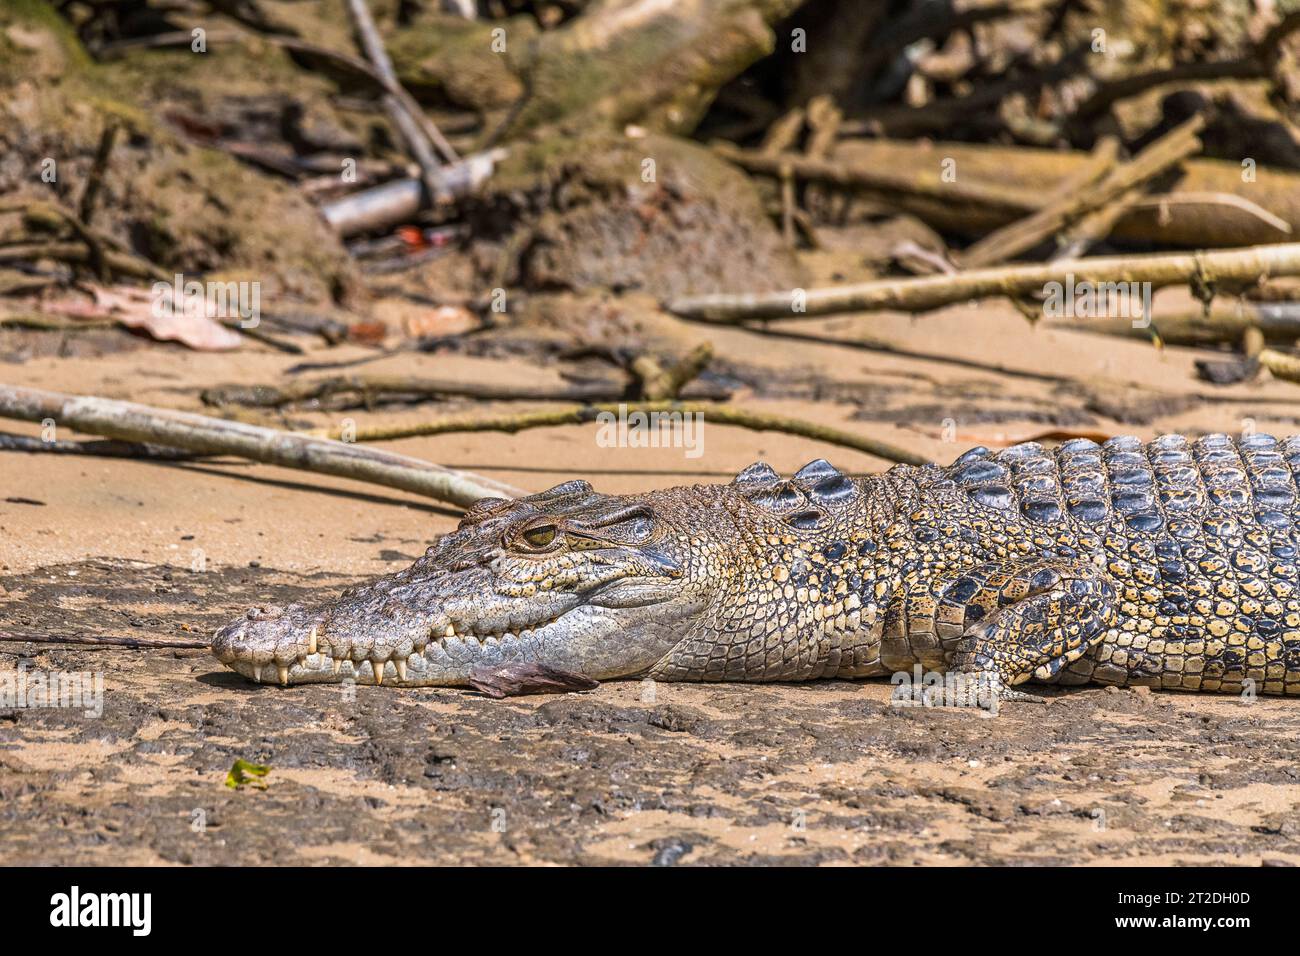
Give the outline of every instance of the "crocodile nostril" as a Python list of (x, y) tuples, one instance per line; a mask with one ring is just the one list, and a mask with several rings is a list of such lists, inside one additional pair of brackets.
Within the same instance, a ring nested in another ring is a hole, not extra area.
[(283, 614), (283, 608), (272, 606), (266, 607), (260, 606), (250, 608), (247, 613), (248, 620), (253, 621), (265, 621), (279, 619)]

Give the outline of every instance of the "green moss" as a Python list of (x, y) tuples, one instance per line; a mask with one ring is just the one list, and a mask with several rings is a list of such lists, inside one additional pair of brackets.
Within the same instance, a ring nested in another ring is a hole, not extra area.
[(38, 0), (5, 0), (0, 5), (0, 83), (12, 83), (24, 79), (55, 78), (92, 70), (93, 63), (76, 36), (71, 26), (49, 3)]
[[(385, 41), (401, 82), (422, 101), (485, 112), (502, 109), (516, 102), (525, 92), (514, 65), (515, 59), (537, 36), (539, 30), (531, 17), (521, 16), (502, 21), (471, 21), (459, 18), (431, 14), (421, 18), (412, 26), (393, 32)], [(504, 30), (506, 52), (496, 52), (493, 48), (494, 30)]]

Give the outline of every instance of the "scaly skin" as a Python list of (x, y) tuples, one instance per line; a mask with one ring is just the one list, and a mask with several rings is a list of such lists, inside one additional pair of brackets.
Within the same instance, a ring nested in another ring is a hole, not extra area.
[(602, 496), (579, 480), (513, 502), (487, 498), (409, 569), (350, 590), (326, 606), (257, 610), (219, 630), (212, 643), (217, 658), (246, 676), (288, 684), (353, 679), (404, 686), (465, 684), (475, 669), (529, 662), (601, 679), (644, 675), (663, 680), (760, 681), (884, 675), (920, 666), (992, 679), (1007, 687), (1029, 680), (1067, 684), (1098, 683), (1221, 692), (1300, 693), (1300, 600), (1297, 596), (1297, 476), (1300, 472), (1300, 436), (1281, 442), (1259, 435), (1244, 439), (1164, 437), (1144, 447), (1134, 438), (1070, 442), (1051, 452), (1032, 442), (994, 454), (976, 448), (947, 468), (902, 466), (854, 481), (817, 460), (786, 481), (760, 462), (726, 485), (677, 488), (630, 496)]

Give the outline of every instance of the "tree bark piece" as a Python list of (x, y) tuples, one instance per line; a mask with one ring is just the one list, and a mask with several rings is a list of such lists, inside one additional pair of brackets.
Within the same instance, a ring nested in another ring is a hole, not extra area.
[(758, 319), (800, 319), (841, 312), (897, 311), (921, 312), (972, 299), (1000, 296), (1017, 297), (1042, 293), (1048, 282), (1149, 282), (1155, 288), (1188, 282), (1215, 283), (1241, 287), (1275, 276), (1300, 275), (1300, 244), (1292, 243), (1203, 252), (1084, 258), (1050, 263), (999, 267), (938, 276), (901, 279), (883, 279), (852, 285), (806, 290), (800, 310), (796, 311), (796, 290), (755, 294), (717, 294), (682, 298), (667, 304), (667, 309), (681, 317), (724, 324), (736, 324)]
[(0, 384), (0, 417), (36, 422), (52, 420), (57, 426), (125, 441), (178, 448), (202, 454), (227, 454), (275, 465), (364, 481), (410, 492), (464, 507), (484, 497), (515, 497), (525, 492), (483, 476), (447, 469), (425, 461), (380, 450), (361, 448), (352, 443), (315, 438), (263, 427), (99, 397), (75, 396)]

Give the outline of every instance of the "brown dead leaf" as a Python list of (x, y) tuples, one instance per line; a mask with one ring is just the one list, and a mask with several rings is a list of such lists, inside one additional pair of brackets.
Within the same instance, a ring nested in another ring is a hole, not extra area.
[(242, 344), (241, 336), (201, 312), (181, 309), (158, 308), (152, 291), (129, 286), (91, 286), (94, 302), (87, 302), (83, 299), (62, 299), (43, 303), (43, 311), (81, 319), (110, 319), (130, 328), (142, 330), (158, 341), (176, 341), (198, 351), (220, 351), (234, 349)]

